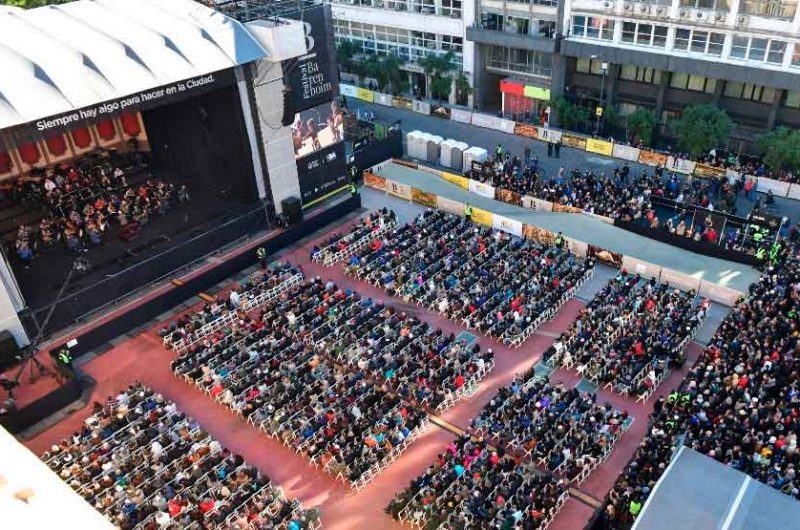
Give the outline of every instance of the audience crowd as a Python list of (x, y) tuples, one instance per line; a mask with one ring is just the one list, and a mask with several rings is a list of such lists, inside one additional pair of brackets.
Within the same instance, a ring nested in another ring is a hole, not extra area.
[(394, 227), (397, 222), (395, 213), (391, 210), (383, 208), (360, 219), (358, 223), (352, 226), (349, 232), (342, 234), (335, 232), (320, 245), (314, 245), (311, 252), (311, 261), (321, 262), (327, 266), (344, 259), (348, 253), (352, 253), (362, 248), (381, 236), (385, 232)]
[(607, 404), (602, 406), (598, 405), (594, 394), (581, 392), (575, 388), (568, 388), (562, 383), (551, 385), (546, 378), (537, 376), (533, 370), (524, 377), (516, 377), (510, 386), (500, 388), (497, 394), (484, 408), (481, 414), (473, 420), (472, 427), (478, 435), (496, 440), (499, 446), (505, 447), (569, 479), (582, 479), (610, 454), (612, 447), (629, 424), (627, 412), (619, 412)]
[(78, 431), (42, 456), (47, 465), (78, 493), (119, 528), (148, 530), (167, 529), (237, 529), (319, 529), (319, 517), (315, 512), (301, 510), (298, 502), (287, 500), (279, 489), (271, 484), (270, 479), (201, 430), (197, 422), (179, 411), (174, 403), (141, 384), (134, 384), (103, 403), (94, 403), (95, 412)]
[(396, 519), (408, 522), (419, 528), (429, 530), (457, 528), (467, 530), (477, 530), (487, 528), (537, 530), (547, 526), (567, 498), (567, 487), (564, 482), (535, 473), (531, 468), (507, 454), (499, 447), (494, 449), (484, 440), (462, 436), (449, 445), (423, 474), (411, 481), (409, 487), (400, 492), (387, 508), (387, 512)]
[(375, 240), (364, 250), (351, 256), (346, 270), (348, 274), (382, 287), (391, 295), (415, 301), (467, 326), (516, 345), (526, 339), (545, 318), (549, 318), (574, 292), (577, 286), (591, 275), (593, 264), (590, 260), (581, 260), (564, 250), (517, 238), (501, 231), (480, 227), (461, 217), (437, 210), (427, 210), (412, 222), (396, 229)]
[(647, 281), (622, 269), (594, 298), (580, 313), (577, 319), (554, 343), (545, 353), (545, 360), (552, 366), (576, 367), (583, 376), (599, 385), (609, 385), (621, 393), (648, 397), (660, 383), (672, 364), (683, 364), (685, 347), (705, 320), (709, 304), (708, 300), (701, 301), (694, 292), (684, 293), (652, 279)]
[(748, 296), (737, 305), (722, 323), (699, 360), (684, 379), (680, 387), (655, 403), (648, 434), (611, 491), (610, 502), (604, 514), (605, 523), (611, 528), (628, 528), (636, 518), (658, 479), (664, 472), (677, 447), (682, 443), (708, 456), (742, 471), (756, 479), (800, 500), (800, 479), (797, 475), (800, 459), (797, 449), (797, 438), (800, 431), (800, 370), (798, 366), (800, 291), (800, 262), (795, 249), (789, 249), (781, 267), (770, 267), (749, 289)]
[(357, 293), (338, 289), (335, 284), (318, 278), (289, 290), (269, 301), (256, 317), (241, 311), (235, 320), (195, 344), (173, 362), (173, 371), (243, 416), (260, 429), (308, 457), (316, 465), (359, 488), (399, 455), (427, 423), (427, 415), (414, 405), (407, 405), (403, 398), (414, 403), (435, 407), (452, 400), (462, 388), (472, 386), (485, 374), (492, 360), (491, 353), (481, 354), (479, 348), (468, 349), (460, 342), (370, 299), (364, 299)]
[(29, 181), (26, 201), (35, 203), (46, 212), (36, 227), (25, 224), (19, 225), (15, 244), (18, 257), (27, 265), (39, 251), (54, 248), (61, 242), (72, 252), (81, 252), (101, 244), (112, 222), (116, 222), (120, 228), (118, 236), (130, 241), (154, 217), (165, 213), (178, 204), (187, 203), (192, 199), (186, 185), (178, 187), (171, 183), (151, 178), (137, 185), (128, 184), (126, 173), (120, 167), (106, 161), (97, 165), (59, 166), (49, 169), (40, 182)]

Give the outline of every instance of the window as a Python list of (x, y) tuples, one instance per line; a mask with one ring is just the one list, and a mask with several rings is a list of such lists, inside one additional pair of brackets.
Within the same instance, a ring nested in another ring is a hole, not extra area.
[(707, 54), (715, 56), (721, 56), (725, 38), (724, 34), (678, 28), (675, 34), (674, 50), (676, 50)]
[(716, 85), (716, 80), (701, 76), (679, 72), (672, 72), (670, 79), (670, 87), (678, 89), (699, 92), (713, 93)]
[(572, 22), (572, 35), (576, 37), (581, 37), (604, 40), (613, 40), (614, 26), (614, 20), (604, 19), (596, 17), (574, 16)]
[(795, 14), (797, 6), (796, 0), (783, 0), (779, 1), (771, 0), (741, 0), (740, 9), (740, 13), (766, 17), (787, 19), (792, 20)]
[(708, 39), (708, 32), (702, 31), (693, 31), (691, 41), (690, 51), (698, 53), (705, 53), (707, 43)]
[(502, 31), (504, 26), (503, 20), (503, 16), (493, 13), (482, 13), (482, 24), (483, 28), (490, 30), (498, 31)]
[(699, 9), (705, 9), (719, 11), (730, 11), (729, 0), (680, 0), (680, 6), (689, 7)]
[(488, 67), (509, 71), (518, 72), (542, 76), (550, 76), (552, 70), (551, 55), (533, 51), (520, 49), (495, 46), (491, 46), (489, 54)]
[(762, 62), (768, 62), (774, 64), (781, 64), (783, 60), (783, 56), (787, 45), (786, 41), (780, 41), (754, 37), (734, 36), (730, 57), (731, 59), (748, 60)]
[(688, 74), (679, 72), (672, 72), (670, 79), (670, 87), (673, 88), (685, 90), (688, 84)]
[(786, 91), (785, 94), (784, 106), (794, 108), (800, 108), (800, 91)]
[(790, 66), (795, 67), (800, 67), (800, 43), (795, 43), (794, 46), (790, 64)]
[(620, 67), (620, 79), (630, 81), (634, 81), (642, 83), (655, 84), (660, 82), (661, 71), (652, 68), (644, 67), (639, 67), (627, 64)]
[(726, 82), (724, 91), (724, 95), (727, 97), (750, 100), (765, 103), (772, 103), (776, 96), (776, 90), (772, 88), (747, 83), (731, 82)]
[(708, 46), (707, 53), (718, 57), (722, 55), (723, 48), (725, 40), (725, 35), (718, 33), (710, 33), (709, 45)]
[(449, 16), (455, 18), (461, 18), (462, 0), (441, 0), (441, 15), (445, 16)]
[(667, 26), (655, 26), (651, 24), (643, 23), (623, 22), (622, 37), (622, 42), (634, 43), (638, 45), (665, 47), (666, 43), (667, 31)]

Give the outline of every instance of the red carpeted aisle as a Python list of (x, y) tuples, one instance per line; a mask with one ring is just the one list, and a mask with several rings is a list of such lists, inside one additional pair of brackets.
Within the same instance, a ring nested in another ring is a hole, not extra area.
[[(98, 382), (91, 399), (101, 401), (136, 380), (141, 380), (177, 403), (181, 409), (198, 420), (204, 429), (274, 479), (290, 497), (297, 497), (307, 506), (320, 505), (325, 530), (365, 528), (377, 530), (402, 528), (384, 513), (384, 509), (394, 495), (425, 469), (455, 435), (433, 425), (396, 461), (363, 490), (357, 493), (308, 464), (307, 460), (259, 432), (189, 385), (174, 378), (169, 366), (173, 353), (164, 349), (157, 332), (160, 325), (154, 324), (151, 329), (123, 343), (83, 366), (84, 370)], [(494, 349), (497, 364), (475, 395), (443, 414), (442, 418), (460, 428), (468, 428), (470, 421), (502, 386), (537, 363), (556, 335), (568, 327), (584, 303), (573, 299), (565, 305), (555, 319), (547, 324), (519, 349), (511, 349), (491, 339), (480, 337), (481, 347)], [(645, 406), (601, 390), (599, 399), (608, 401), (636, 417), (634, 425), (621, 439), (610, 459), (591, 475), (581, 489), (598, 499), (603, 497), (639, 443), (646, 430), (647, 416), (655, 397)], [(464, 329), (444, 317), (389, 297), (383, 291), (345, 276), (340, 267), (325, 268), (308, 260), (315, 239), (281, 258), (303, 267), (307, 279), (318, 276), (391, 304), (447, 331), (457, 333)], [(89, 406), (25, 443), (38, 454), (76, 430), (90, 413)], [(581, 529), (592, 515), (593, 507), (571, 498), (553, 524), (554, 529)], [(578, 382), (574, 372), (559, 370), (552, 375), (557, 380)], [(682, 374), (673, 373), (660, 389), (663, 394), (678, 381)], [(695, 359), (700, 349), (693, 346), (690, 358)]]

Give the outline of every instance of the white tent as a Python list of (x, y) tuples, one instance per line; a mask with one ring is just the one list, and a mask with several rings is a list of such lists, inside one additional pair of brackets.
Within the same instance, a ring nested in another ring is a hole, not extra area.
[(241, 23), (191, 0), (80, 0), (70, 3), (27, 10), (0, 5), (0, 64), (4, 65), (0, 79), (0, 130), (135, 94), (154, 88), (219, 71), (266, 57), (267, 53)]

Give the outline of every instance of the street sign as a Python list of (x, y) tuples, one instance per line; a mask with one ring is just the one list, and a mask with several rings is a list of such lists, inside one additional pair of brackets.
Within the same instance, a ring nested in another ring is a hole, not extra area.
[(596, 108), (596, 115), (597, 117), (601, 117), (603, 114), (603, 107), (599, 106), (597, 107)]

